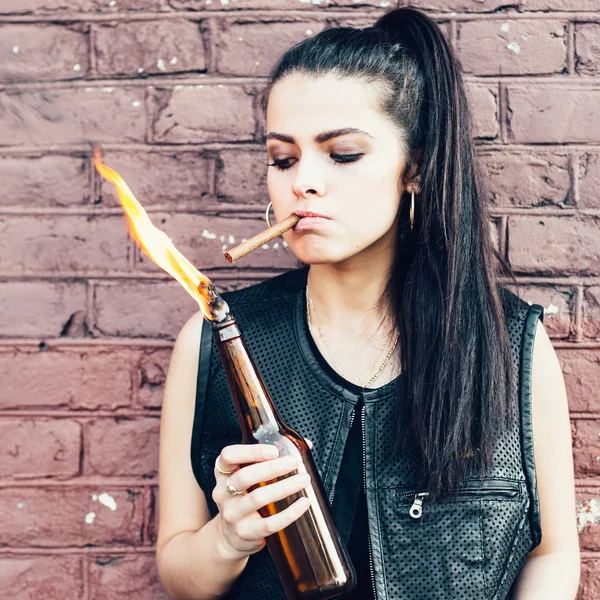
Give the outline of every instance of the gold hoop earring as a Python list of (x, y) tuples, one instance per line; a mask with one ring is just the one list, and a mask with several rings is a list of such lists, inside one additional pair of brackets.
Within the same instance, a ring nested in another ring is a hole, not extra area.
[(410, 231), (412, 232), (414, 227), (414, 223), (415, 203), (415, 194), (413, 189), (411, 192), (411, 202), (409, 211)]
[(270, 220), (269, 214), (272, 206), (272, 202), (269, 202), (265, 214), (265, 220), (269, 228), (270, 227), (272, 226)]

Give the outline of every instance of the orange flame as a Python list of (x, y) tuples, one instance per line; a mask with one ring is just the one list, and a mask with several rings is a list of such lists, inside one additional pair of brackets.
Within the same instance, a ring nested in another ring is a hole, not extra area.
[(145, 210), (135, 197), (121, 176), (102, 162), (100, 149), (94, 148), (94, 163), (96, 168), (101, 175), (115, 186), (120, 201), (124, 209), (128, 222), (130, 235), (144, 251), (152, 261), (177, 280), (184, 288), (197, 302), (205, 317), (212, 320), (214, 318), (210, 309), (210, 303), (214, 298), (209, 291), (214, 290), (211, 281), (201, 273), (179, 252), (166, 234), (154, 226)]

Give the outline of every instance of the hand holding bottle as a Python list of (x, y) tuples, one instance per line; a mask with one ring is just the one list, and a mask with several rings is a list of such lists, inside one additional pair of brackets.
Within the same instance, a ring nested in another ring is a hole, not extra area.
[[(301, 497), (284, 510), (268, 517), (262, 517), (257, 511), (268, 504), (285, 498), (304, 489), (311, 482), (307, 473), (294, 474), (293, 471), (301, 464), (296, 456), (278, 457), (277, 447), (265, 444), (238, 444), (224, 447), (216, 461), (216, 465), (223, 471), (233, 471), (231, 475), (223, 474), (215, 467), (216, 486), (213, 490), (212, 497), (219, 510), (217, 517), (224, 543), (224, 550), (233, 558), (242, 558), (260, 551), (266, 544), (265, 537), (282, 530), (301, 516), (310, 507), (310, 499)], [(231, 494), (228, 490), (228, 484), (241, 493)], [(265, 483), (286, 475), (286, 478), (270, 483)]]

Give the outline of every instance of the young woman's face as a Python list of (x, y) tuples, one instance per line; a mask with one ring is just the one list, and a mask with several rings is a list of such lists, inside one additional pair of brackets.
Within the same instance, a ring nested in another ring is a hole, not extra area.
[(389, 119), (378, 112), (375, 86), (357, 80), (327, 75), (315, 78), (295, 73), (285, 77), (274, 85), (270, 95), (266, 114), (268, 161), (275, 165), (268, 168), (268, 189), (277, 220), (282, 220), (296, 211), (314, 213), (323, 217), (303, 219), (283, 236), (296, 256), (306, 264), (336, 263), (366, 251), (393, 251), (397, 216), (402, 189), (401, 180), (406, 161), (398, 131)]

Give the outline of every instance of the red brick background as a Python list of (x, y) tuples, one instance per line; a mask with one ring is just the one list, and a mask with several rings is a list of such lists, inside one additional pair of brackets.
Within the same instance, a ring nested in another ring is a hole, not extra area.
[[(220, 253), (259, 229), (266, 198), (262, 120), (257, 99), (272, 61), (289, 45), (330, 25), (367, 26), (395, 2), (344, 0), (4, 0), (0, 1), (0, 253), (0, 449), (0, 590), (6, 599), (164, 600), (155, 569), (157, 444), (162, 389), (174, 335), (196, 308), (189, 296), (138, 252), (129, 238), (112, 189), (98, 178), (91, 165), (89, 140), (103, 143), (105, 161), (121, 172), (158, 225), (165, 229), (184, 253), (224, 290), (248, 285), (296, 264), (281, 244), (254, 253), (237, 267), (225, 267)], [(420, 0), (410, 3), (429, 11), (444, 29), (461, 59), (474, 109), (478, 154), (485, 173), (497, 244), (516, 269), (524, 298), (545, 305), (547, 323), (564, 368), (571, 407), (583, 568), (580, 599), (600, 597), (600, 105), (600, 2), (594, 0)]]

